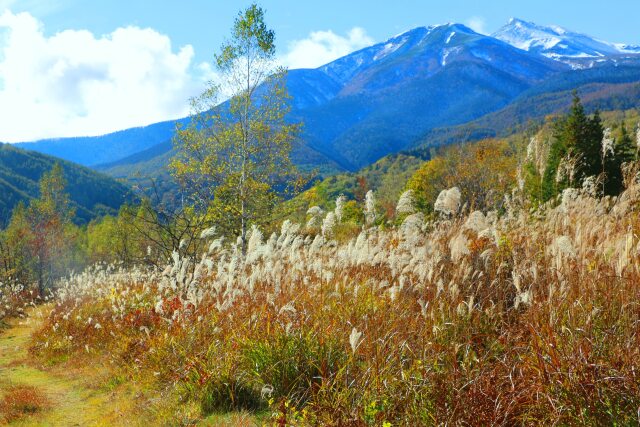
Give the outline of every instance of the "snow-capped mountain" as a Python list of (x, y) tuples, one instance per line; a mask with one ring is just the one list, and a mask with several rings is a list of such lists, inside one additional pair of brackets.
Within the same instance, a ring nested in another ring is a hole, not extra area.
[[(305, 123), (305, 135), (312, 148), (328, 156), (347, 169), (354, 170), (371, 163), (383, 156), (403, 149), (431, 128), (467, 121), (503, 107), (524, 91), (554, 74), (570, 70), (567, 65), (514, 47), (500, 40), (480, 34), (461, 24), (445, 24), (427, 27), (419, 27), (394, 37), (386, 41), (353, 53), (314, 70), (293, 70), (289, 76), (289, 91), (298, 107), (293, 114)], [(313, 93), (316, 103), (298, 93)]]
[(561, 70), (562, 66), (547, 59), (527, 54), (502, 41), (478, 33), (462, 24), (450, 23), (425, 27), (419, 27), (396, 36), (386, 41), (347, 55), (317, 69), (337, 82), (349, 88), (351, 93), (356, 86), (360, 90), (364, 81), (368, 82), (366, 87), (389, 88), (396, 84), (415, 77), (427, 78), (447, 67), (459, 62), (483, 63), (524, 80), (536, 80), (546, 76), (550, 69)]
[[(449, 48), (459, 44), (462, 38), (466, 40), (479, 35), (464, 25), (451, 24), (434, 25), (427, 27), (418, 27), (402, 33), (387, 40), (338, 59), (318, 69), (339, 82), (346, 83), (352, 78), (363, 71), (380, 63), (388, 61), (403, 55), (412, 50), (422, 50), (422, 55), (431, 54), (445, 53)], [(457, 33), (457, 39), (453, 40)]]
[[(500, 40), (480, 34), (461, 24), (446, 24), (416, 28), (382, 42), (355, 52), (316, 69), (290, 70), (286, 82), (292, 99), (292, 118), (304, 123), (304, 137), (307, 148), (348, 170), (356, 170), (388, 154), (404, 149), (431, 129), (465, 122), (504, 107), (521, 93), (554, 74), (570, 69), (564, 64), (514, 47)], [(112, 163), (122, 159), (96, 160), (95, 148), (82, 153), (74, 140), (71, 161)], [(56, 141), (52, 144), (25, 144), (26, 148), (48, 150), (53, 153), (62, 153), (61, 148), (67, 141)], [(118, 139), (132, 141), (125, 135), (117, 135)], [(150, 133), (156, 127), (150, 127), (144, 130)], [(164, 137), (169, 141), (171, 134), (167, 132)], [(92, 140), (95, 146), (100, 142)]]
[(566, 62), (581, 59), (593, 59), (632, 54), (640, 54), (640, 46), (634, 46), (612, 43), (595, 39), (587, 35), (574, 32), (558, 26), (544, 26), (514, 18), (512, 18), (508, 23), (497, 31), (492, 36), (520, 49), (543, 55), (550, 58)]
[[(369, 47), (359, 50), (318, 68), (290, 70), (287, 77), (287, 84), (292, 100), (291, 119), (304, 123), (304, 145), (296, 155), (297, 164), (311, 168), (356, 170), (386, 155), (410, 148), (432, 130), (460, 125), (499, 111), (515, 103), (521, 106), (508, 116), (524, 119), (543, 109), (538, 104), (542, 102), (549, 104), (548, 113), (559, 107), (555, 94), (585, 87), (598, 91), (598, 96), (629, 91), (628, 84), (640, 82), (640, 47), (618, 45), (601, 41), (557, 27), (544, 27), (514, 19), (492, 36), (480, 34), (461, 24), (447, 24), (416, 28)], [(170, 156), (173, 122), (167, 122), (99, 137), (67, 139), (23, 144), (23, 147), (93, 166), (97, 164), (124, 165), (132, 172), (142, 161), (156, 168)], [(532, 107), (525, 101), (541, 94), (546, 95)], [(634, 101), (623, 105), (634, 109)], [(500, 123), (509, 125), (511, 118)]]

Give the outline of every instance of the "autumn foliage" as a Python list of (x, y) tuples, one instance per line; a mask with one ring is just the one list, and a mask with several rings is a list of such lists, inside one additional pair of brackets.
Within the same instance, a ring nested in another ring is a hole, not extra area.
[(58, 304), (33, 340), (32, 353), (45, 360), (58, 360), (64, 355), (109, 365), (115, 376), (148, 385), (149, 394), (140, 407), (190, 422), (220, 411), (248, 411), (277, 425), (396, 425), (633, 424), (640, 404), (640, 355), (639, 312), (634, 304), (640, 297), (639, 186), (633, 183), (619, 198), (596, 199), (580, 191), (567, 190), (556, 206), (547, 205), (534, 212), (514, 201), (502, 215), (457, 207), (454, 214), (426, 219), (421, 212), (408, 215), (399, 226), (383, 230), (374, 225), (365, 228), (354, 238), (342, 243), (309, 228), (285, 221), (280, 232), (266, 238), (256, 227), (250, 234), (244, 256), (240, 244), (223, 246), (215, 236), (206, 235), (209, 250), (198, 259), (176, 253), (165, 269), (121, 270), (113, 267), (90, 270), (63, 283), (58, 292)]

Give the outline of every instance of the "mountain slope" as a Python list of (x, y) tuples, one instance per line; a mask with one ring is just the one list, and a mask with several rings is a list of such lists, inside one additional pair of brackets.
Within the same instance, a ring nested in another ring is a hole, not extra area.
[(311, 147), (336, 160), (348, 170), (356, 170), (386, 155), (403, 149), (430, 128), (466, 122), (503, 107), (520, 93), (549, 76), (565, 69), (564, 65), (517, 49), (501, 41), (481, 35), (462, 25), (449, 24), (411, 30), (388, 41), (354, 53), (318, 69), (342, 85), (341, 91), (327, 102), (316, 107), (294, 111), (293, 116), (305, 123), (305, 139)]
[[(640, 61), (639, 48), (600, 41), (556, 27), (544, 27), (518, 20), (513, 20), (492, 37), (479, 34), (459, 23), (417, 28), (380, 43), (353, 53), (316, 69), (290, 70), (287, 83), (292, 100), (290, 119), (304, 123), (303, 145), (295, 154), (295, 162), (306, 170), (316, 168), (326, 174), (357, 170), (389, 154), (412, 148), (423, 143), (425, 137), (440, 129), (452, 129), (507, 110), (513, 103), (522, 120), (536, 116), (536, 111), (552, 111), (527, 102), (522, 97), (544, 101), (555, 97), (552, 93), (592, 84), (622, 84), (640, 80), (640, 76), (634, 68)], [(102, 137), (42, 142), (28, 145), (32, 149), (53, 153), (91, 165), (114, 176), (132, 179), (137, 174), (167, 175), (161, 168), (171, 156), (169, 141), (174, 127), (171, 121), (142, 128), (131, 129)], [(587, 79), (578, 69), (593, 70)], [(534, 111), (522, 111), (525, 104)]]
[(430, 147), (496, 137), (503, 137), (515, 132), (523, 131), (534, 122), (541, 122), (548, 115), (566, 112), (571, 104), (574, 90), (578, 92), (587, 110), (592, 111), (640, 109), (640, 63), (635, 65), (599, 67), (559, 74), (545, 82), (526, 91), (504, 108), (475, 120), (456, 126), (437, 128), (426, 133), (414, 147), (422, 151), (428, 151)]
[(86, 166), (93, 166), (118, 160), (159, 144), (171, 139), (177, 122), (181, 122), (184, 120), (162, 122), (143, 127), (128, 129), (101, 136), (51, 139), (14, 144), (18, 147), (62, 158)]
[[(314, 70), (292, 70), (288, 77), (288, 87), (294, 101), (291, 118), (305, 122), (304, 141), (312, 151), (300, 152), (298, 164), (324, 167), (337, 163), (341, 169), (355, 170), (403, 147), (432, 127), (456, 124), (476, 118), (502, 107), (520, 93), (551, 74), (563, 70), (565, 65), (517, 49), (501, 41), (476, 33), (463, 25), (450, 24), (415, 29), (384, 42), (359, 51)], [(57, 155), (91, 166), (115, 162), (165, 142), (171, 137), (174, 123), (166, 122), (142, 128), (131, 129), (101, 137), (56, 140), (20, 145), (26, 148)]]
[(51, 169), (55, 163), (59, 162), (62, 166), (72, 204), (76, 211), (77, 223), (85, 223), (96, 217), (117, 212), (123, 203), (134, 200), (134, 196), (128, 187), (107, 176), (78, 165), (42, 154), (20, 149), (7, 144), (0, 144), (0, 225), (5, 224), (8, 220), (14, 207), (21, 201), (27, 203), (30, 199), (38, 197), (39, 189), (39, 181), (43, 174)]

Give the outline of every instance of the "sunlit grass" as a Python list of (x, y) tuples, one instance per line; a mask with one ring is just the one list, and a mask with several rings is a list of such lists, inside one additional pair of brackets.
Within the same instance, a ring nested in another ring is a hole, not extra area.
[(165, 271), (127, 270), (102, 266), (71, 278), (59, 289), (57, 305), (33, 341), (32, 352), (44, 361), (67, 356), (107, 361), (116, 384), (131, 382), (156, 391), (159, 400), (148, 402), (160, 416), (191, 422), (216, 414), (232, 413), (242, 425), (262, 418), (284, 425), (310, 425), (551, 424), (628, 424), (636, 422), (640, 401), (640, 318), (639, 187), (632, 187), (618, 199), (593, 199), (577, 192), (566, 194), (561, 205), (536, 211), (513, 208), (502, 215), (475, 213), (456, 214), (458, 202), (448, 205), (445, 217), (428, 222), (419, 214), (410, 214), (397, 229), (349, 230), (336, 224), (334, 229), (310, 229), (285, 222), (280, 234), (265, 238), (255, 229), (244, 258), (237, 247), (211, 243), (211, 252), (196, 261), (177, 254)]

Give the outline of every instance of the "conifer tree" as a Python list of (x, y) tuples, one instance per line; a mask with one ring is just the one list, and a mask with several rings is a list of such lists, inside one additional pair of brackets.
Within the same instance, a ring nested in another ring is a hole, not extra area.
[(600, 156), (603, 150), (602, 146), (604, 138), (604, 129), (599, 111), (597, 109), (593, 116), (588, 121), (585, 134), (576, 149), (580, 153), (581, 161), (581, 168), (579, 169), (578, 176), (581, 183), (586, 177), (593, 176), (597, 176), (600, 172), (601, 161)]
[(625, 123), (623, 121), (620, 127), (620, 137), (615, 147), (615, 155), (620, 165), (624, 163), (634, 161), (636, 157), (637, 148), (634, 144), (632, 137), (626, 127)]
[(551, 144), (547, 161), (547, 165), (543, 174), (541, 187), (542, 201), (548, 201), (568, 186), (568, 179), (558, 176), (558, 171), (561, 165), (562, 160), (565, 158), (567, 151), (566, 147), (561, 140), (556, 137)]
[(636, 148), (624, 122), (620, 124), (620, 135), (613, 147), (614, 153), (605, 164), (605, 194), (612, 195), (620, 194), (624, 190), (624, 186), (622, 168), (624, 164), (635, 160)]
[(580, 187), (584, 179), (591, 176), (599, 176), (602, 172), (602, 143), (604, 132), (599, 112), (595, 113), (590, 119), (586, 114), (577, 92), (574, 91), (572, 104), (569, 114), (557, 122), (554, 127), (554, 140), (551, 146), (546, 168), (542, 179), (542, 193), (544, 201), (551, 199), (567, 187)]

